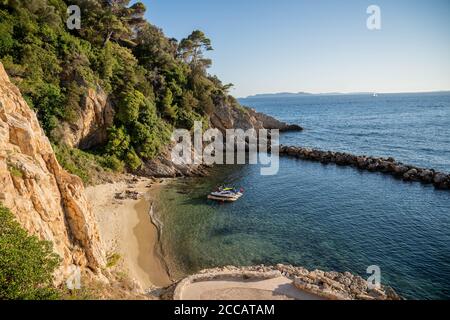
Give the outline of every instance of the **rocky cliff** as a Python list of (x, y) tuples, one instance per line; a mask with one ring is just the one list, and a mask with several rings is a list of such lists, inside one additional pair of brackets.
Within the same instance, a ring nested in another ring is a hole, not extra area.
[[(79, 110), (77, 120), (73, 123), (64, 122), (57, 130), (56, 134), (59, 140), (68, 146), (83, 149), (88, 149), (107, 143), (107, 128), (113, 124), (114, 116), (114, 110), (113, 103), (108, 95), (107, 95), (99, 85), (95, 90), (91, 88), (87, 88), (81, 103), (81, 109)], [(247, 130), (252, 128), (257, 129), (277, 129), (281, 131), (302, 131), (302, 127), (285, 123), (265, 114), (256, 112), (254, 109), (244, 107), (224, 101), (215, 105), (214, 110), (210, 117), (210, 124), (212, 128), (217, 128), (223, 132), (227, 129), (242, 129)], [(149, 168), (149, 172), (158, 171), (168, 171), (166, 175), (170, 176), (174, 173), (192, 172), (192, 169), (178, 168), (164, 169), (165, 165), (163, 161), (168, 159), (163, 152), (154, 163), (162, 165), (163, 169)]]
[(62, 258), (63, 262), (59, 274), (62, 275), (74, 266), (86, 267), (97, 272), (105, 262), (95, 220), (85, 196), (83, 184), (80, 178), (69, 174), (61, 168), (56, 159), (48, 139), (41, 128), (35, 114), (29, 107), (22, 97), (17, 87), (11, 83), (1, 63), (0, 64), (0, 201), (14, 213), (19, 223), (31, 233), (54, 243), (54, 249)]
[(72, 123), (64, 122), (57, 130), (56, 134), (59, 140), (71, 147), (76, 147), (82, 149), (88, 149), (106, 143), (107, 139), (107, 128), (113, 124), (114, 116), (114, 109), (109, 97), (99, 85), (96, 89), (90, 88), (85, 88), (85, 93), (80, 104), (80, 109), (77, 114), (77, 120)]

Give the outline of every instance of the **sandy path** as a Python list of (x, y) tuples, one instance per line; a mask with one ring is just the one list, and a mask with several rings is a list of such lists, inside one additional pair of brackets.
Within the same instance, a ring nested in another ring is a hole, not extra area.
[[(144, 289), (154, 286), (162, 287), (172, 284), (164, 262), (161, 256), (157, 229), (152, 222), (149, 214), (151, 205), (157, 195), (159, 187), (155, 184), (148, 188), (152, 180), (142, 179), (134, 184), (123, 182), (88, 187), (86, 193), (92, 205), (95, 216), (98, 223), (101, 239), (108, 254), (117, 253), (122, 257), (121, 263), (130, 278), (135, 280)], [(138, 191), (144, 195), (138, 200), (128, 199), (122, 200), (115, 199), (115, 195), (126, 190)]]

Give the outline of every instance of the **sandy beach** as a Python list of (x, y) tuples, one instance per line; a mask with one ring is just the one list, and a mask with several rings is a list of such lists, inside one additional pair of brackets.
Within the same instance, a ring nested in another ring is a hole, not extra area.
[(119, 263), (121, 268), (127, 273), (128, 277), (134, 280), (144, 289), (155, 287), (165, 287), (172, 283), (162, 256), (159, 242), (158, 229), (152, 221), (150, 214), (154, 202), (159, 191), (160, 184), (150, 179), (130, 179), (126, 181), (88, 187), (86, 193), (92, 205), (93, 211), (98, 222), (101, 238), (108, 255), (119, 254), (121, 258)]

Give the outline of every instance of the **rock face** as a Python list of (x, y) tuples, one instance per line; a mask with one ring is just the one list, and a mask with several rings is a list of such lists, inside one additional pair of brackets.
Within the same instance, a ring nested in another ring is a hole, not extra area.
[(426, 169), (404, 164), (395, 160), (394, 158), (385, 158), (362, 156), (358, 156), (346, 153), (329, 151), (315, 150), (314, 149), (291, 146), (280, 146), (280, 155), (285, 155), (307, 160), (316, 161), (326, 164), (330, 163), (334, 163), (341, 166), (353, 166), (359, 169), (374, 172), (379, 172), (392, 175), (404, 181), (415, 182), (420, 182), (426, 184), (433, 184), (437, 189), (450, 190), (450, 174), (435, 171), (434, 169)]
[[(277, 129), (281, 131), (296, 131), (303, 130), (300, 126), (287, 124), (279, 121), (272, 117), (261, 113), (257, 113), (255, 110), (242, 107), (233, 106), (226, 103), (220, 103), (215, 106), (214, 111), (210, 118), (210, 124), (212, 128), (219, 129), (223, 134), (228, 129), (241, 129), (245, 130), (252, 129)], [(207, 166), (203, 165), (195, 165), (191, 164), (179, 165), (174, 164), (171, 159), (171, 152), (169, 146), (164, 153), (163, 151), (159, 156), (152, 160), (145, 162), (145, 165), (135, 173), (139, 175), (156, 177), (161, 178), (185, 177), (194, 176), (202, 176), (207, 175)]]
[(62, 124), (57, 133), (62, 142), (71, 147), (76, 147), (82, 149), (88, 149), (103, 144), (107, 141), (107, 128), (113, 124), (114, 116), (114, 111), (111, 101), (101, 87), (97, 87), (97, 89), (87, 88), (86, 93), (81, 104), (81, 109), (79, 112), (76, 122), (71, 124), (66, 122)]
[(257, 130), (260, 129), (277, 129), (281, 131), (300, 131), (304, 129), (299, 126), (287, 124), (267, 115), (257, 112), (253, 109), (242, 107), (231, 106), (231, 105), (225, 103), (221, 103), (216, 105), (213, 113), (210, 118), (211, 126), (220, 130), (223, 132), (227, 129), (240, 129), (247, 130), (253, 128)]
[(59, 165), (48, 140), (40, 126), (35, 114), (28, 106), (22, 97), (18, 89), (10, 81), (0, 62), (0, 201), (14, 213), (19, 223), (31, 233), (54, 243), (54, 249), (63, 259), (62, 267), (59, 274), (63, 275), (76, 265), (96, 271), (105, 263), (96, 223), (84, 193), (84, 188), (81, 179), (66, 172)]
[(206, 176), (208, 173), (206, 165), (199, 165), (189, 164), (179, 165), (174, 163), (171, 159), (171, 151), (169, 146), (167, 149), (154, 159), (145, 162), (144, 166), (137, 170), (136, 174), (148, 177), (163, 178), (187, 177), (200, 176)]
[[(65, 122), (57, 129), (56, 136), (64, 143), (69, 146), (84, 149), (88, 149), (106, 143), (107, 139), (107, 128), (113, 124), (114, 118), (114, 106), (110, 99), (99, 85), (96, 89), (88, 88), (81, 104), (81, 109), (74, 124)], [(297, 125), (290, 125), (280, 121), (270, 116), (257, 112), (253, 109), (243, 107), (239, 107), (223, 102), (217, 104), (210, 119), (211, 126), (219, 129), (223, 132), (227, 129), (232, 129), (237, 128), (247, 130), (252, 128), (257, 129), (277, 129), (281, 131), (300, 131), (304, 129)]]

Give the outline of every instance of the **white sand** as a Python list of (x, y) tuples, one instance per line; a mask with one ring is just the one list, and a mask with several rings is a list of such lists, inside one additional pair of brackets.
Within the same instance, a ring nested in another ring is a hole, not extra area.
[[(121, 182), (96, 186), (87, 188), (86, 193), (91, 203), (99, 226), (100, 236), (108, 254), (117, 253), (122, 257), (122, 265), (129, 277), (137, 282), (144, 289), (155, 286), (162, 287), (170, 285), (171, 281), (164, 262), (161, 256), (157, 229), (151, 221), (149, 210), (158, 192), (159, 186), (153, 183), (151, 188), (146, 187), (152, 182), (148, 179), (141, 179), (138, 183), (130, 185), (125, 182)], [(115, 199), (115, 195), (126, 190), (137, 191), (143, 194), (140, 200), (134, 200), (130, 199), (122, 200)]]

